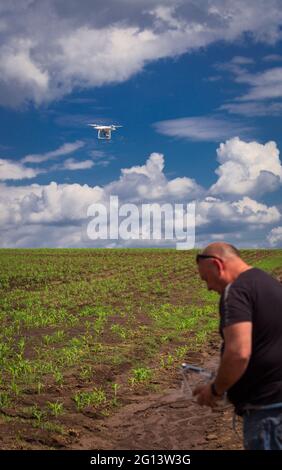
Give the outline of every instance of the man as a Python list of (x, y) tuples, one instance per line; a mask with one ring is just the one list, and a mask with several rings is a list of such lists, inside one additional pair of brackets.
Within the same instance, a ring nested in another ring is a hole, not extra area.
[(215, 406), (217, 401), (226, 392), (229, 399), (235, 406), (235, 413), (243, 416), (244, 445), (246, 449), (282, 449), (282, 286), (279, 282), (263, 271), (246, 264), (241, 258), (237, 249), (228, 243), (212, 243), (206, 247), (202, 253), (197, 256), (199, 274), (209, 290), (214, 290), (220, 294), (220, 332), (223, 340), (220, 364), (215, 379), (211, 383), (199, 386), (194, 391), (199, 405)]

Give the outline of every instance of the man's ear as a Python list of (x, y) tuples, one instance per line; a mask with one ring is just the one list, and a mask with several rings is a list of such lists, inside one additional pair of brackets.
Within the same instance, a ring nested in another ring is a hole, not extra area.
[(217, 271), (219, 275), (221, 275), (223, 271), (223, 266), (221, 262), (219, 260), (215, 259), (213, 261), (212, 259), (214, 266), (215, 266)]

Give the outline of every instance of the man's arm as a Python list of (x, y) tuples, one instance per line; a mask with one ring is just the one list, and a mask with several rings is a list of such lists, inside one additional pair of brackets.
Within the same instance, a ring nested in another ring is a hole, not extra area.
[(247, 321), (244, 322), (236, 323), (223, 329), (224, 341), (224, 350), (216, 377), (214, 382), (217, 393), (221, 395), (239, 380), (244, 373), (248, 365), (251, 354), (252, 346), (252, 323)]
[[(252, 346), (252, 322), (244, 321), (228, 326), (223, 329), (224, 341), (224, 352), (221, 358), (220, 365), (214, 382), (216, 393), (220, 396), (239, 380), (244, 373), (248, 365), (251, 354)], [(211, 391), (211, 384), (198, 386), (194, 391), (193, 394), (198, 396), (198, 403), (201, 405), (206, 405), (213, 406), (215, 403), (215, 398)]]

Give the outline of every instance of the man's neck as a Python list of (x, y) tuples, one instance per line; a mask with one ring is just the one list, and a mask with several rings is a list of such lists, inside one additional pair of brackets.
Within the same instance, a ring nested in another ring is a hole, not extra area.
[(228, 284), (235, 281), (242, 273), (253, 268), (249, 265), (245, 263), (243, 263), (238, 266), (235, 266), (233, 270), (231, 271), (230, 276), (229, 282), (226, 284)]

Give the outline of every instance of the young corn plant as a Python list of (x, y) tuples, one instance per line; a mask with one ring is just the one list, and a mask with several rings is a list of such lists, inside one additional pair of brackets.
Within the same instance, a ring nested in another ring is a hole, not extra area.
[(9, 394), (6, 392), (0, 392), (0, 409), (2, 409), (8, 407), (10, 405), (11, 401)]
[(110, 327), (111, 331), (117, 335), (120, 339), (125, 340), (127, 338), (128, 334), (127, 330), (125, 328), (118, 324), (115, 324)]
[(32, 417), (36, 419), (37, 424), (39, 425), (41, 424), (43, 419), (46, 415), (45, 411), (40, 409), (37, 404), (31, 408), (31, 413)]
[(132, 377), (130, 377), (129, 381), (132, 386), (136, 385), (137, 384), (148, 382), (152, 377), (152, 370), (148, 368), (144, 368), (140, 367), (141, 368), (136, 368), (132, 370)]
[(96, 408), (105, 403), (106, 403), (106, 397), (105, 392), (101, 389), (97, 389), (97, 388), (89, 392), (77, 392), (74, 396), (73, 398), (75, 402), (77, 409), (80, 413), (84, 408), (91, 406), (95, 408)]
[(56, 383), (56, 384), (61, 386), (63, 383), (63, 375), (59, 369), (55, 368), (53, 372), (53, 376)]
[(18, 343), (19, 352), (18, 352), (17, 356), (19, 359), (23, 358), (24, 351), (25, 347), (25, 339), (23, 338), (21, 338)]
[(63, 403), (57, 401), (55, 402), (49, 402), (47, 403), (52, 415), (56, 417), (56, 419), (59, 415), (63, 414)]
[(12, 381), (10, 386), (11, 390), (14, 394), (14, 395), (18, 397), (19, 395), (20, 397), (21, 392), (21, 388), (19, 386), (16, 382)]
[(93, 375), (93, 367), (91, 365), (87, 364), (87, 365), (82, 366), (80, 370), (80, 374), (79, 374), (81, 379), (86, 381), (90, 381), (92, 379)]
[(118, 404), (117, 397), (117, 393), (119, 388), (119, 384), (115, 383), (113, 384), (112, 385), (113, 390), (114, 394), (114, 397), (112, 401), (113, 406), (117, 406)]
[(40, 395), (42, 390), (44, 386), (42, 382), (41, 384), (40, 380), (37, 384), (37, 394)]

